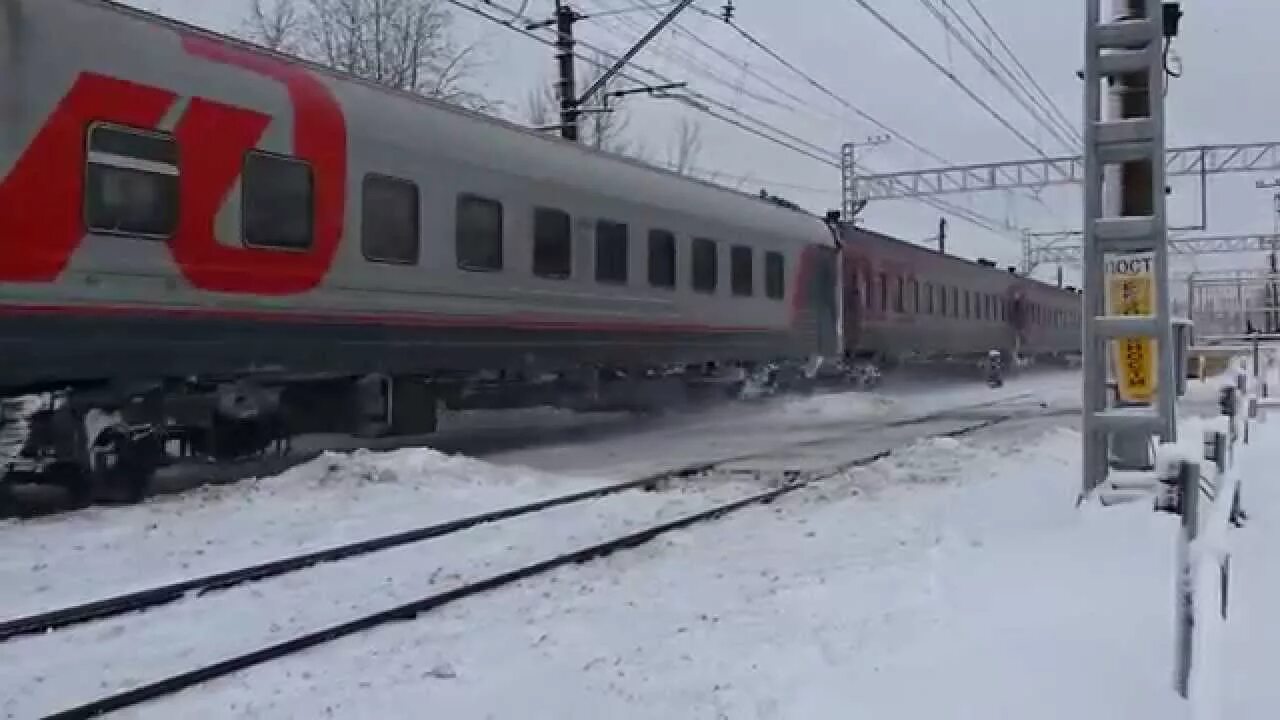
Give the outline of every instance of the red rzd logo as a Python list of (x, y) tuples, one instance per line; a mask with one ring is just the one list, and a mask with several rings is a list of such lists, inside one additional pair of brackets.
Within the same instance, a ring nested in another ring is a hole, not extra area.
[[(303, 68), (201, 37), (183, 37), (184, 49), (194, 57), (247, 70), (282, 83), (294, 108), (293, 154), (311, 164), (314, 178), (314, 245), (304, 253), (224, 246), (216, 241), (213, 222), (240, 173), (244, 154), (256, 147), (272, 119), (268, 115), (194, 96), (174, 130), (180, 152), (180, 221), (169, 247), (182, 274), (194, 287), (209, 291), (264, 295), (286, 295), (304, 292), (318, 285), (330, 268), (341, 237), (345, 209), (346, 129), (342, 110), (327, 87)], [(82, 213), (87, 129), (91, 122), (106, 121), (153, 130), (180, 98), (171, 91), (87, 72), (80, 75), (0, 185), (0, 282), (51, 282), (60, 275), (86, 234)]]

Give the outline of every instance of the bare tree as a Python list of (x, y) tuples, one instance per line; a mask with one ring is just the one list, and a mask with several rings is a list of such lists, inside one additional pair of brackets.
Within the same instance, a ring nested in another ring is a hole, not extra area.
[(555, 96), (555, 90), (550, 83), (542, 83), (537, 90), (530, 91), (526, 97), (525, 106), (525, 114), (528, 124), (533, 127), (548, 127), (554, 125), (558, 120), (558, 102)]
[[(619, 89), (618, 76), (614, 75), (606, 81), (594, 95), (585, 99), (584, 108), (591, 110), (580, 117), (582, 141), (596, 148), (620, 154), (628, 154), (631, 145), (624, 139), (630, 120), (625, 98), (617, 97), (611, 99), (610, 94)], [(591, 68), (581, 80), (583, 89), (588, 88), (597, 82), (611, 64), (608, 58), (598, 53), (593, 58)]]
[(289, 52), (288, 41), (295, 37), (298, 30), (298, 15), (293, 0), (275, 0), (269, 4), (266, 0), (252, 0), (249, 17), (244, 22), (243, 33), (265, 47), (279, 51)]
[(695, 165), (702, 149), (702, 133), (700, 124), (686, 117), (682, 117), (678, 126), (676, 134), (667, 151), (667, 163), (670, 169), (679, 174), (692, 174)]
[(465, 82), (474, 69), (476, 45), (459, 46), (452, 40), (453, 17), (442, 0), (254, 0), (243, 32), (249, 39), (275, 49), (283, 50), (385, 86), (413, 92), (478, 109), (491, 109), (493, 105), (477, 93), (466, 89)]

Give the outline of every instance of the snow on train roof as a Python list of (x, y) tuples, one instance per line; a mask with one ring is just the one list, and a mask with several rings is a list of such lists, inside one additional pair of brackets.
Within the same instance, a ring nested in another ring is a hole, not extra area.
[(333, 82), (348, 119), (348, 128), (354, 135), (385, 141), (391, 137), (408, 152), (427, 153), (498, 172), (596, 195), (602, 202), (617, 198), (702, 220), (710, 220), (733, 226), (745, 226), (786, 239), (802, 239), (808, 243), (834, 246), (834, 239), (821, 218), (807, 211), (784, 207), (769, 200), (557, 137), (502, 119), (413, 93), (383, 86), (316, 63), (111, 0), (78, 0), (92, 6), (104, 6), (145, 22), (167, 26), (185, 33), (196, 34), (305, 67)]

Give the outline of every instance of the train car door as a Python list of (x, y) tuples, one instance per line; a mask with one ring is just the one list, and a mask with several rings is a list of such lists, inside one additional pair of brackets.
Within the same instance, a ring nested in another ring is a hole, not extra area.
[(817, 249), (812, 287), (812, 305), (815, 309), (815, 321), (818, 346), (823, 354), (832, 354), (838, 352), (839, 339), (838, 335), (837, 280), (838, 250), (823, 247)]
[(855, 262), (851, 259), (846, 265), (842, 304), (844, 352), (849, 355), (854, 352), (860, 343), (865, 302), (862, 289), (864, 280)]

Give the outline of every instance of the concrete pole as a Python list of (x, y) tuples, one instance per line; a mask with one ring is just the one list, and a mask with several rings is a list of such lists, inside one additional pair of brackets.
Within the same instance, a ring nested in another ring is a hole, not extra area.
[(559, 92), (561, 133), (564, 139), (575, 141), (579, 140), (579, 123), (578, 101), (576, 93), (574, 25), (579, 18), (576, 12), (561, 0), (556, 0), (555, 20), (557, 32), (556, 44), (559, 78), (558, 88)]

